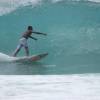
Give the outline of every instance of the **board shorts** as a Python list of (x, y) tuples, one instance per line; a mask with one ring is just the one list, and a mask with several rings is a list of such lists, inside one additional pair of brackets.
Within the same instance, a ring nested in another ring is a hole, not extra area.
[(19, 40), (19, 45), (17, 46), (17, 50), (18, 49), (22, 47), (28, 48), (27, 39), (23, 37)]

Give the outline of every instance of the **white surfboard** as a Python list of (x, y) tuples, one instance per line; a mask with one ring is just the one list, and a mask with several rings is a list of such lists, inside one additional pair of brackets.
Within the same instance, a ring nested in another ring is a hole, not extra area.
[(24, 57), (14, 57), (16, 58), (12, 61), (19, 62), (27, 62), (25, 61), (29, 62), (27, 61), (32, 62), (40, 60), (48, 55), (48, 53), (44, 53), (42, 54), (34, 55), (30, 56), (26, 57), (28, 56)]
[(35, 55), (22, 57), (14, 57), (7, 55), (3, 53), (0, 53), (0, 62), (27, 62), (25, 61), (30, 62), (31, 61), (32, 62), (40, 60), (48, 55), (48, 53), (46, 53)]

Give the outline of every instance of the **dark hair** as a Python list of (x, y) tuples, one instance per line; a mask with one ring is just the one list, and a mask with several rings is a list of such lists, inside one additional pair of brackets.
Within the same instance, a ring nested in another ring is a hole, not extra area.
[(33, 30), (33, 27), (32, 26), (28, 26), (28, 30)]

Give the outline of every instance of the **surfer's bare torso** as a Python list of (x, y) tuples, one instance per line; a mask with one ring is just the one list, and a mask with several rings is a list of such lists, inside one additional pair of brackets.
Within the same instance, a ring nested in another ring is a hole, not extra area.
[(27, 31), (22, 34), (22, 38), (23, 37), (27, 39), (30, 37), (31, 39), (32, 31), (28, 31), (30, 30)]

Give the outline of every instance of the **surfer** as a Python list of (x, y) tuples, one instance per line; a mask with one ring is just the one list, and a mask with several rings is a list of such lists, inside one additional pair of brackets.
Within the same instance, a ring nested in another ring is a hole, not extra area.
[(36, 40), (38, 39), (36, 38), (31, 36), (32, 34), (32, 33), (44, 35), (48, 35), (47, 34), (39, 32), (36, 32), (34, 31), (32, 26), (28, 26), (27, 31), (23, 33), (21, 39), (19, 40), (19, 44), (13, 54), (14, 57), (16, 57), (18, 53), (21, 49), (23, 46), (25, 48), (26, 56), (29, 56), (29, 50), (27, 42), (28, 38), (30, 38)]

